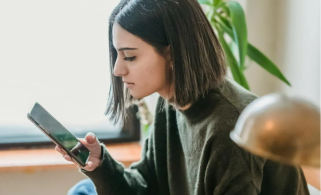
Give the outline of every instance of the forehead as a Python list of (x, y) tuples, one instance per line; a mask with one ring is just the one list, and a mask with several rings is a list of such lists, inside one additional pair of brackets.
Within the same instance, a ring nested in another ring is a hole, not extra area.
[(113, 38), (113, 44), (116, 49), (118, 49), (124, 47), (136, 47), (136, 48), (140, 47), (144, 47), (144, 44), (146, 44), (143, 40), (136, 36), (130, 33), (124, 29), (117, 23), (116, 22), (113, 26), (112, 32)]

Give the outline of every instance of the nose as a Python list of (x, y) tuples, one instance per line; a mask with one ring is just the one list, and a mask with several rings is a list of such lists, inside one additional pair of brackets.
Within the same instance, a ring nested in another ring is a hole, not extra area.
[(114, 67), (113, 74), (118, 77), (124, 76), (124, 75), (128, 74), (128, 70), (125, 64), (119, 61), (117, 57), (115, 64), (114, 63)]

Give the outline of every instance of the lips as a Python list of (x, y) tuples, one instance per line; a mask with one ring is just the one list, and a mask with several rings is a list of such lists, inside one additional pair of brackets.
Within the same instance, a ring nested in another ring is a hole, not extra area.
[(130, 82), (124, 81), (123, 81), (126, 88), (132, 88), (134, 85), (135, 84)]
[(124, 83), (129, 84), (136, 84), (134, 83), (124, 81)]
[(124, 83), (129, 84), (133, 84), (135, 83), (124, 81), (123, 80)]

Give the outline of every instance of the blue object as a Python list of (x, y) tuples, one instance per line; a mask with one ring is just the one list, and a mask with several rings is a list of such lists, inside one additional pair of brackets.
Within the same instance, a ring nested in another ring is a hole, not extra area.
[(67, 195), (97, 195), (95, 187), (93, 183), (90, 179), (85, 179), (83, 180), (82, 180), (76, 184), (69, 190)]

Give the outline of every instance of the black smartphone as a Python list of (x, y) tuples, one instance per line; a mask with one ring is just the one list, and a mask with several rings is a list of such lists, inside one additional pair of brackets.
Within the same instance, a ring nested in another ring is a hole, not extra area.
[(82, 167), (85, 167), (87, 163), (90, 152), (83, 144), (60, 123), (47, 111), (38, 103), (36, 102), (31, 110), (27, 115), (28, 119), (32, 122), (44, 133), (57, 145), (59, 145), (71, 158), (75, 163)]

